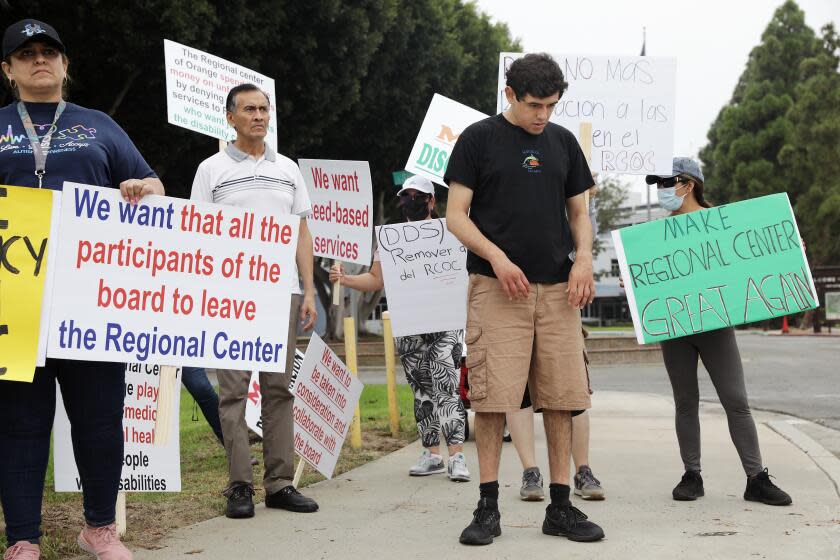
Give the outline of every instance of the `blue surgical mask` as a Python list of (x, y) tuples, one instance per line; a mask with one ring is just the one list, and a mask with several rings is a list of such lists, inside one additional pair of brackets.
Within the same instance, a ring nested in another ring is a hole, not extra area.
[(657, 193), (660, 205), (665, 210), (673, 212), (679, 210), (683, 204), (683, 200), (686, 195), (680, 196), (676, 195), (676, 187), (671, 187), (667, 188), (662, 188), (657, 190)]

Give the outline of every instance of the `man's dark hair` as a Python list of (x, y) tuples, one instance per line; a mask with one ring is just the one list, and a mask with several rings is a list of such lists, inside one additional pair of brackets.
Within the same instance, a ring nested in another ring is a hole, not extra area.
[(564, 80), (564, 76), (558, 64), (548, 53), (532, 53), (513, 61), (506, 73), (506, 84), (514, 90), (517, 100), (522, 100), (527, 93), (537, 98), (546, 98), (558, 93), (562, 96), (568, 87), (568, 83)]
[(270, 100), (268, 94), (255, 85), (250, 83), (245, 83), (233, 87), (229, 92), (226, 99), (226, 110), (230, 112), (234, 112), (236, 108), (236, 97), (240, 92), (258, 91), (262, 93), (270, 104)]

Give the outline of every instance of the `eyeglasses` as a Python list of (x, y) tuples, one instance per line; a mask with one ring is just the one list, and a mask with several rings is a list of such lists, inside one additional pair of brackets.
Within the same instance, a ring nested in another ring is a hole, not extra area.
[(403, 193), (398, 196), (402, 202), (414, 201), (415, 200), (428, 201), (431, 196), (427, 193), (422, 193), (418, 192), (413, 194), (409, 193)]
[(661, 189), (664, 188), (669, 188), (673, 187), (678, 184), (688, 181), (688, 178), (677, 176), (673, 177), (659, 180), (656, 182), (657, 188)]

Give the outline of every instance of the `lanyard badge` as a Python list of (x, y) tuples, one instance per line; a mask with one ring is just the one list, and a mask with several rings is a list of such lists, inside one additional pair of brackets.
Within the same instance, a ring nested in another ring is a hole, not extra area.
[(51, 146), (52, 136), (56, 129), (56, 124), (64, 110), (66, 106), (66, 102), (62, 99), (58, 104), (52, 124), (46, 134), (39, 140), (34, 125), (23, 101), (19, 101), (17, 105), (18, 112), (26, 132), (32, 148), (35, 161), (35, 175), (38, 180), (38, 188), (42, 188), (42, 181), (45, 174), (45, 166), (47, 157)]

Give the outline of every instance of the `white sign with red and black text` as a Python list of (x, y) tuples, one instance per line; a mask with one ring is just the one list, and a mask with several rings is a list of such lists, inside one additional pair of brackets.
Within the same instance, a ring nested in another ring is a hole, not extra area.
[(312, 334), (294, 389), (294, 449), (300, 456), (327, 478), (332, 478), (337, 460), (348, 431), (364, 385), (347, 367), (317, 334)]
[[(119, 490), (126, 492), (181, 492), (181, 483), (179, 429), (181, 371), (177, 369), (172, 406), (169, 438), (165, 445), (154, 445), (158, 403), (161, 367), (147, 364), (131, 363), (126, 365), (124, 397), (123, 422), (124, 454), (122, 472), (119, 483)], [(56, 492), (82, 492), (82, 483), (77, 468), (72, 445), (71, 427), (62, 398), (60, 388), (57, 389), (54, 429), (54, 476)]]

